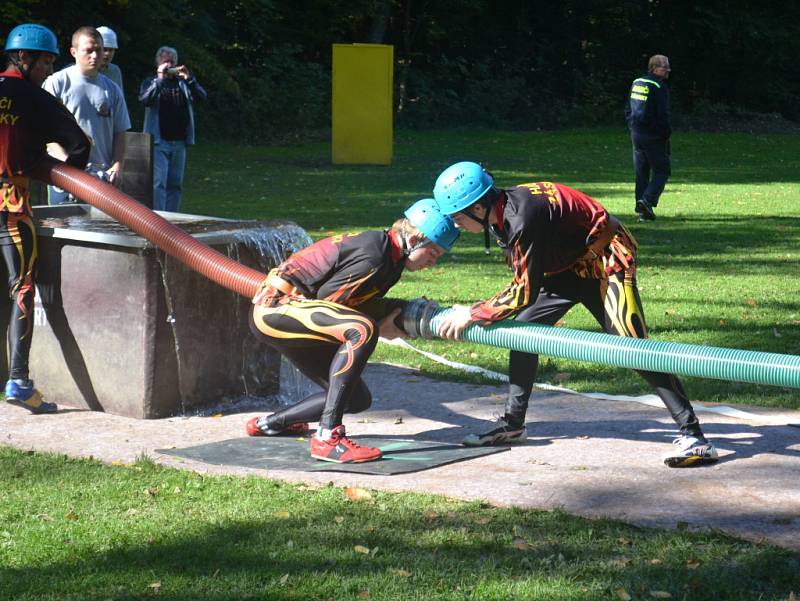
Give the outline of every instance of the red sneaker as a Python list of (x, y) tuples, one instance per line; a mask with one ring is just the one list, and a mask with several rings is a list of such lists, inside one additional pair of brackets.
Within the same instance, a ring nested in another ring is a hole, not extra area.
[(305, 434), (310, 428), (308, 423), (299, 422), (292, 424), (283, 430), (276, 430), (267, 427), (263, 428), (258, 425), (259, 418), (251, 418), (246, 424), (246, 433), (250, 436), (273, 436), (284, 435), (293, 436), (291, 435), (299, 436)]
[(377, 448), (360, 446), (345, 435), (345, 427), (341, 425), (333, 429), (331, 438), (327, 440), (319, 440), (316, 435), (311, 437), (310, 445), (311, 457), (320, 460), (338, 463), (357, 463), (377, 460), (382, 457), (382, 451)]

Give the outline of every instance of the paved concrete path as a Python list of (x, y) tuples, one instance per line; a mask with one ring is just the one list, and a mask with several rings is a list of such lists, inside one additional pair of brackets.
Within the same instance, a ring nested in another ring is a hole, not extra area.
[[(676, 431), (665, 409), (630, 402), (600, 401), (561, 392), (539, 392), (529, 411), (529, 440), (510, 451), (411, 474), (390, 476), (258, 470), (195, 463), (156, 453), (154, 449), (187, 446), (244, 436), (243, 424), (254, 412), (208, 417), (186, 417), (157, 420), (139, 420), (68, 408), (56, 415), (32, 416), (25, 410), (0, 403), (0, 444), (111, 461), (131, 462), (143, 453), (166, 465), (208, 473), (256, 474), (289, 481), (358, 486), (391, 491), (421, 491), (465, 499), (481, 499), (499, 505), (563, 510), (579, 516), (612, 518), (639, 525), (672, 528), (685, 525), (692, 529), (715, 529), (752, 541), (763, 541), (800, 551), (800, 427), (773, 425), (776, 418), (800, 424), (800, 412), (778, 412), (755, 408), (744, 408), (760, 417), (746, 421), (704, 411), (699, 414), (707, 435), (716, 442), (722, 459), (715, 465), (688, 469), (667, 469), (660, 460)], [(456, 384), (426, 379), (407, 369), (384, 365), (369, 365), (365, 376), (376, 399), (370, 412), (345, 418), (349, 435), (370, 434), (454, 443), (502, 410), (505, 387)]]

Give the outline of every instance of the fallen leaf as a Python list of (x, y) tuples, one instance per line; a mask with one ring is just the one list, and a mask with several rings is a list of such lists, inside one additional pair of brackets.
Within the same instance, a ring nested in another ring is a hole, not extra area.
[(45, 513), (40, 513), (35, 516), (36, 518), (46, 522), (49, 522), (54, 521), (52, 517)]
[(287, 511), (279, 511), (274, 514), (274, 517), (281, 519), (285, 519), (290, 517), (290, 513)]
[(580, 435), (576, 437), (579, 440), (587, 440), (591, 438), (589, 435)]
[(665, 311), (665, 315), (670, 316), (675, 315), (676, 311), (672, 309), (668, 309), (666, 310)]
[(342, 516), (335, 516), (334, 520), (337, 524), (341, 524), (344, 522), (345, 518)]
[(402, 577), (407, 578), (413, 576), (412, 572), (402, 569), (392, 569), (391, 572), (395, 575), (399, 577)]
[(173, 493), (176, 494), (180, 494), (182, 493), (182, 489), (180, 487), (176, 486), (173, 490)]
[(700, 562), (698, 560), (694, 559), (690, 559), (686, 561), (686, 565), (687, 569), (691, 570), (695, 570), (700, 566)]
[(370, 549), (362, 545), (355, 545), (354, 547), (354, 551), (361, 554), (368, 554), (370, 553)]
[(123, 461), (119, 460), (113, 460), (111, 463), (112, 466), (124, 466), (125, 464)]
[(611, 561), (611, 564), (617, 567), (624, 568), (628, 567), (633, 561), (633, 559), (623, 556)]
[(623, 588), (619, 588), (614, 591), (617, 598), (621, 601), (631, 601), (632, 598), (630, 594)]
[(668, 591), (651, 590), (649, 593), (652, 598), (659, 599), (669, 599), (673, 597)]
[(289, 576), (288, 572), (279, 579), (279, 583), (282, 587), (283, 586), (287, 583)]
[(364, 489), (356, 487), (347, 487), (344, 492), (347, 498), (354, 501), (361, 500), (368, 500), (373, 498), (370, 492)]
[(362, 590), (358, 591), (356, 597), (360, 599), (365, 599), (369, 598), (369, 591), (367, 588), (366, 590)]
[(144, 494), (145, 494), (152, 497), (152, 496), (156, 496), (158, 492), (158, 488), (156, 487), (148, 487), (143, 490)]
[(73, 511), (69, 511), (65, 516), (66, 519), (72, 521), (77, 521), (80, 519), (78, 514)]
[(439, 516), (437, 513), (431, 510), (428, 510), (423, 513), (424, 520), (425, 519), (429, 521), (437, 519)]
[(757, 306), (757, 302), (755, 299), (749, 298), (744, 301), (744, 304), (751, 307), (755, 307)]
[(394, 421), (394, 425), (398, 425), (403, 423), (403, 418), (401, 417), (397, 417)]
[(217, 419), (223, 417), (224, 414), (222, 413), (216, 413), (211, 416), (212, 418), (216, 418)]
[(163, 584), (159, 581), (149, 584), (148, 587), (150, 589), (156, 593), (160, 592), (160, 590), (162, 585)]
[(619, 537), (616, 542), (620, 545), (627, 546), (632, 545), (632, 541), (631, 540), (624, 537)]
[(652, 559), (647, 563), (650, 563), (652, 565), (658, 565), (663, 563), (664, 562), (660, 559), (659, 559), (655, 558), (657, 559)]
[(529, 542), (522, 538), (517, 537), (512, 540), (512, 546), (517, 549), (523, 551), (527, 551), (532, 549), (533, 547)]

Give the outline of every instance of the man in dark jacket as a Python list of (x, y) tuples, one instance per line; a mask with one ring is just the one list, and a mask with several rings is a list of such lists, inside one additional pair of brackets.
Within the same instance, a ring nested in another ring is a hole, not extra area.
[(648, 74), (633, 81), (625, 110), (626, 120), (631, 131), (635, 177), (635, 209), (640, 221), (656, 219), (654, 209), (658, 204), (660, 196), (671, 173), (671, 159), (670, 142), (671, 130), (668, 88), (666, 82), (671, 71), (668, 57), (661, 55), (654, 55), (649, 59)]
[(7, 331), (9, 352), (9, 379), (5, 387), (5, 401), (23, 407), (34, 413), (51, 413), (57, 410), (56, 403), (45, 403), (29, 378), (28, 361), (34, 322), (34, 299), (37, 252), (37, 237), (30, 200), (28, 172), (47, 156), (46, 143), (56, 143), (62, 147), (68, 163), (80, 169), (87, 165), (91, 144), (73, 116), (58, 99), (41, 89), (42, 83), (52, 72), (53, 61), (58, 53), (56, 37), (48, 28), (35, 24), (26, 24), (13, 28), (6, 41), (6, 68), (0, 75), (0, 252), (7, 271), (8, 293), (12, 299), (10, 316), (2, 316), (3, 334)]

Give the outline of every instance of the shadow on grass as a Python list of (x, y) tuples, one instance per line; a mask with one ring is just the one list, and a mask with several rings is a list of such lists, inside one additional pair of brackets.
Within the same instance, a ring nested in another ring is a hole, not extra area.
[[(441, 510), (434, 500), (433, 511), (423, 512), (418, 503), (382, 506), (385, 496), (371, 502), (350, 503), (335, 489), (298, 493), (285, 517), (242, 518), (223, 501), (212, 523), (186, 515), (169, 522), (156, 519), (150, 528), (106, 538), (107, 548), (97, 552), (75, 536), (47, 554), (55, 559), (24, 562), (32, 567), (0, 567), (0, 591), (3, 599), (47, 599), (93, 601), (112, 599), (228, 600), (237, 599), (608, 599), (618, 588), (645, 595), (651, 590), (669, 591), (672, 597), (705, 600), (785, 599), (795, 586), (799, 556), (771, 547), (751, 547), (721, 535), (660, 532), (601, 520), (579, 520), (557, 512), (488, 509), (476, 504)], [(70, 535), (70, 527), (54, 523), (48, 536), (55, 539)], [(313, 515), (296, 516), (307, 507), (305, 497), (314, 497)], [(245, 499), (273, 513), (276, 508), (256, 497)], [(269, 492), (250, 487), (249, 494)], [(687, 570), (687, 560), (697, 565)]]

